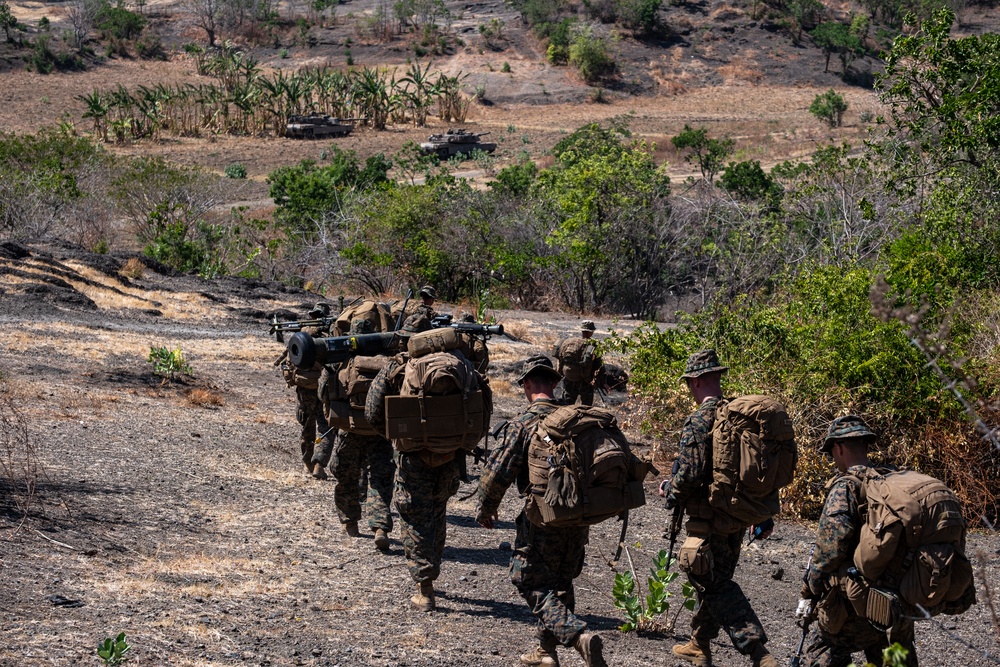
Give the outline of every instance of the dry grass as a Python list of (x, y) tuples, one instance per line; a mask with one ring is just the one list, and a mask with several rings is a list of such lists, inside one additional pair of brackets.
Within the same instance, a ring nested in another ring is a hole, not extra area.
[(201, 388), (196, 388), (185, 391), (185, 396), (188, 403), (195, 406), (202, 407), (219, 407), (225, 405), (225, 398), (218, 392), (209, 389)]
[(119, 272), (120, 275), (134, 280), (143, 278), (146, 267), (141, 261), (134, 257), (127, 261)]
[(742, 82), (754, 84), (758, 84), (762, 82), (763, 78), (763, 73), (755, 60), (741, 57), (734, 57), (730, 62), (718, 68), (718, 72), (723, 76), (727, 84), (734, 84)]

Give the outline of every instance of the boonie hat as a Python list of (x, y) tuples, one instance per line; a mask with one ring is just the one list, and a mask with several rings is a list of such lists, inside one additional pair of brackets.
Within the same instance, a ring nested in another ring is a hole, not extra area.
[(592, 332), (596, 330), (596, 327), (593, 321), (585, 320), (581, 322), (580, 327), (581, 331), (590, 331)]
[(523, 373), (516, 380), (517, 385), (523, 385), (524, 380), (530, 375), (535, 374), (542, 374), (547, 375), (552, 379), (557, 382), (562, 379), (562, 375), (555, 369), (551, 360), (548, 356), (542, 355), (535, 355), (527, 359), (524, 363)]
[(351, 320), (349, 333), (352, 334), (357, 335), (373, 333), (374, 329), (372, 322), (370, 320), (362, 318), (355, 318)]
[(426, 296), (432, 299), (436, 299), (436, 291), (434, 287), (429, 285), (424, 285), (426, 286), (421, 287), (419, 294), (421, 297)]
[(728, 367), (722, 366), (719, 361), (717, 353), (714, 349), (706, 349), (690, 355), (687, 361), (684, 374), (682, 374), (681, 379), (698, 377), (705, 374), (719, 372), (724, 372), (728, 371)]
[(828, 452), (837, 441), (858, 438), (864, 439), (867, 444), (872, 444), (876, 439), (875, 435), (861, 417), (856, 415), (847, 415), (835, 419), (831, 422), (827, 434), (819, 448), (820, 452)]

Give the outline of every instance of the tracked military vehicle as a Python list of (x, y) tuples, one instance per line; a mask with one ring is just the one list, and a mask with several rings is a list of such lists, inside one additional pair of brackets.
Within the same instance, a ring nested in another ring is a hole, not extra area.
[(286, 136), (293, 138), (313, 138), (347, 136), (354, 128), (353, 122), (358, 119), (340, 119), (320, 114), (311, 114), (307, 115), (289, 115), (286, 127)]
[(420, 144), (421, 150), (428, 154), (435, 154), (442, 159), (447, 159), (455, 155), (467, 155), (476, 150), (490, 153), (496, 151), (497, 143), (481, 141), (481, 137), (486, 136), (490, 132), (477, 133), (469, 132), (464, 129), (449, 129), (446, 133), (431, 135), (426, 142)]

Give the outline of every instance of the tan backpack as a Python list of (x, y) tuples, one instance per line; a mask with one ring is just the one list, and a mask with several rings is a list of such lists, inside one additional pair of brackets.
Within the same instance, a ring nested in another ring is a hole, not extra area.
[(560, 342), (557, 348), (556, 356), (558, 360), (558, 369), (567, 381), (590, 381), (594, 373), (594, 364), (596, 345), (595, 341), (579, 337), (571, 337)]
[(460, 450), (472, 451), (488, 430), (492, 411), (492, 395), (488, 383), (473, 368), (471, 362), (454, 351), (430, 353), (418, 358), (410, 358), (406, 363), (399, 396), (386, 396), (385, 410), (387, 434), (398, 450), (407, 452), (425, 449), (440, 453), (446, 453)]
[(745, 525), (759, 524), (780, 511), (779, 490), (793, 480), (798, 455), (792, 423), (783, 405), (771, 398), (761, 395), (749, 395), (719, 404), (712, 433), (713, 461), (713, 477), (709, 490), (709, 503), (715, 510), (723, 512)]
[[(957, 497), (945, 484), (934, 478), (914, 471), (867, 468), (861, 480), (867, 501), (867, 519), (860, 531), (860, 540), (853, 559), (856, 569), (872, 587), (889, 590), (908, 604), (921, 606), (932, 615), (962, 613), (975, 602), (974, 589), (971, 596), (968, 591), (973, 585), (973, 569), (965, 554), (967, 526)], [(848, 596), (860, 613), (885, 626), (891, 625), (892, 617), (885, 595), (869, 596), (866, 589), (855, 586)]]
[(538, 422), (528, 448), (528, 471), (531, 491), (526, 512), (530, 520), (541, 525), (556, 527), (593, 525), (645, 504), (643, 480), (650, 467), (632, 454), (629, 443), (618, 427), (615, 415), (604, 409), (582, 405), (562, 406)]
[(395, 323), (390, 311), (390, 307), (386, 304), (377, 302), (367, 299), (348, 307), (338, 315), (332, 335), (337, 336), (344, 336), (348, 334), (353, 319), (364, 319), (372, 323), (373, 333), (394, 331)]
[(338, 371), (330, 374), (330, 381), (326, 383), (327, 390), (321, 394), (327, 420), (332, 427), (362, 435), (374, 435), (378, 433), (364, 417), (366, 398), (373, 380), (380, 370), (387, 365), (389, 358), (383, 355), (375, 356), (355, 356), (344, 363)]

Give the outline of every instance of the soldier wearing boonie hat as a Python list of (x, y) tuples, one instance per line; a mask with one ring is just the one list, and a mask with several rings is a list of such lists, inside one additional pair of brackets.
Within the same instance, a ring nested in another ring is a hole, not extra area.
[(824, 439), (818, 449), (823, 453), (829, 453), (834, 445), (840, 442), (853, 441), (857, 439), (867, 446), (872, 444), (876, 441), (876, 437), (862, 418), (856, 415), (846, 415), (833, 420)]
[(596, 353), (596, 341), (591, 340), (596, 328), (592, 320), (583, 320), (580, 325), (580, 337), (572, 336), (559, 341), (554, 348), (554, 355), (558, 361), (558, 369), (563, 375), (562, 383), (556, 393), (557, 397), (571, 405), (579, 400), (583, 405), (593, 405), (595, 386), (608, 389), (602, 358)]
[(707, 349), (695, 353), (689, 356), (686, 364), (684, 373), (680, 376), (681, 379), (694, 378), (710, 373), (724, 373), (728, 371), (728, 367), (721, 365), (716, 352), (714, 349)]
[(515, 380), (519, 386), (523, 386), (524, 380), (532, 375), (540, 375), (547, 376), (557, 382), (562, 379), (562, 375), (556, 370), (550, 358), (545, 355), (534, 355), (525, 361), (521, 375)]
[(415, 311), (405, 322), (401, 329), (407, 333), (418, 333), (431, 329), (431, 320), (438, 315), (433, 308), (436, 297), (436, 291), (434, 287), (430, 285), (425, 285), (419, 290), (419, 295), (421, 299), (421, 304), (417, 306)]

